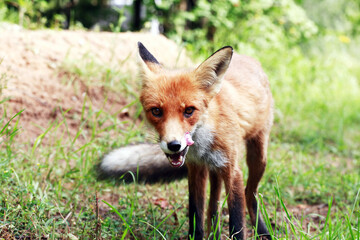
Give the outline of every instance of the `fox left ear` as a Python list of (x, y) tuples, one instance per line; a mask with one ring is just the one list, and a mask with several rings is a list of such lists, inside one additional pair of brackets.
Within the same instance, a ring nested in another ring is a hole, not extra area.
[(227, 46), (220, 49), (213, 54), (200, 65), (195, 71), (196, 78), (199, 82), (201, 87), (208, 92), (213, 96), (214, 96), (220, 91), (221, 87), (222, 79), (224, 75), (230, 64), (233, 53), (233, 47)]
[(147, 69), (154, 73), (158, 71), (161, 67), (161, 65), (157, 60), (145, 47), (141, 42), (138, 42), (138, 44), (139, 54), (145, 66), (142, 67), (145, 73)]

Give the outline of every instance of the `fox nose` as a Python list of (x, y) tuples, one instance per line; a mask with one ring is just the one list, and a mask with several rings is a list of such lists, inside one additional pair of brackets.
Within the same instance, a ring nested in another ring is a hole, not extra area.
[(170, 142), (167, 144), (168, 149), (174, 152), (175, 152), (179, 151), (181, 147), (181, 143), (179, 141), (175, 140)]

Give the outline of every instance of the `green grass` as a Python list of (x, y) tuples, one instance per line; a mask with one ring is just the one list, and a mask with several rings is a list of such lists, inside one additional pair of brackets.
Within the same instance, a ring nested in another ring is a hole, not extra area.
[[(261, 210), (276, 239), (360, 239), (360, 131), (359, 127), (360, 119), (360, 60), (351, 53), (359, 41), (354, 38), (354, 43), (346, 44), (334, 37), (330, 39), (319, 39), (304, 46), (287, 51), (262, 51), (253, 49), (253, 53), (260, 59), (269, 77), (276, 102), (276, 118), (269, 150), (268, 167), (259, 189), (259, 201), (262, 206)], [(105, 153), (114, 148), (134, 142), (148, 140), (151, 135), (143, 124), (135, 125), (130, 121), (120, 121), (117, 116), (122, 109), (112, 115), (104, 109), (93, 109), (90, 99), (85, 98), (83, 112), (78, 117), (80, 124), (74, 137), (67, 132), (66, 109), (63, 109), (62, 118), (49, 122), (47, 127), (33, 143), (17, 143), (16, 136), (21, 138), (22, 130), (19, 121), (21, 114), (6, 111), (7, 99), (1, 101), (2, 116), (0, 120), (0, 182), (2, 187), (0, 193), (0, 217), (1, 235), (6, 239), (20, 238), (35, 239), (43, 238), (48, 239), (186, 239), (188, 229), (187, 214), (187, 181), (183, 180), (166, 185), (116, 184), (112, 182), (98, 182), (94, 175), (93, 167)], [(58, 71), (68, 74), (63, 83), (77, 87), (77, 81), (88, 86), (101, 85), (106, 87), (110, 94), (113, 88), (126, 95), (134, 119), (139, 117), (140, 108), (136, 97), (137, 85), (128, 83), (116, 66), (101, 66), (90, 54), (79, 59), (67, 59)], [(221, 224), (222, 232), (228, 233), (228, 218), (226, 214), (222, 214)], [(324, 51), (325, 43), (333, 49), (332, 53)], [(242, 160), (241, 165), (247, 175), (246, 165)], [(222, 204), (225, 213), (227, 208), (226, 204)], [(2, 75), (1, 84), (7, 76)], [(71, 83), (65, 81), (70, 78)]]
[(71, 52), (68, 52), (67, 56), (59, 68), (59, 72), (63, 77), (64, 84), (68, 84), (74, 87), (76, 91), (80, 94), (80, 89), (83, 85), (87, 87), (96, 86), (104, 87), (108, 91), (115, 89), (123, 95), (136, 97), (136, 90), (138, 87), (136, 77), (121, 70), (121, 69), (131, 55), (129, 55), (122, 61), (115, 61), (115, 52), (110, 56), (109, 63), (102, 62), (97, 59), (95, 54), (91, 52), (88, 52), (81, 56), (75, 59), (70, 58), (69, 53)]

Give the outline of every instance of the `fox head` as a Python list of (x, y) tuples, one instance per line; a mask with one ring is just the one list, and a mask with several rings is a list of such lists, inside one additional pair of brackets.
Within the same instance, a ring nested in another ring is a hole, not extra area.
[(140, 101), (144, 109), (147, 119), (159, 134), (160, 140), (160, 146), (168, 158), (171, 165), (175, 167), (180, 167), (184, 164), (189, 145), (191, 145), (191, 136), (195, 131), (197, 126), (205, 121), (207, 114), (207, 110), (209, 103), (220, 90), (223, 77), (231, 61), (233, 50), (231, 47), (224, 47), (217, 51), (195, 69), (187, 71), (171, 70), (164, 68), (148, 50), (139, 41), (138, 45), (142, 68), (142, 88), (140, 96)]

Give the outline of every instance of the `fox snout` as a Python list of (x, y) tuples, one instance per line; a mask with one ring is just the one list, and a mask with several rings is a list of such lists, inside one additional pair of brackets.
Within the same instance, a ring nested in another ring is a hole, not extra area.
[(189, 149), (189, 145), (190, 147), (194, 142), (192, 139), (191, 134), (187, 131), (181, 138), (180, 140), (174, 139), (176, 140), (165, 141), (163, 138), (160, 142), (160, 146), (169, 161), (170, 164), (174, 167), (182, 167), (185, 162), (186, 155)]
[(161, 140), (160, 145), (161, 148), (165, 153), (170, 154), (179, 152), (184, 150), (187, 146), (190, 146), (195, 143), (194, 142), (190, 133), (188, 132), (186, 132), (181, 138), (180, 140), (174, 139), (176, 140), (166, 141), (163, 139)]
[(164, 140), (161, 140), (160, 145), (161, 149), (165, 152), (163, 153), (171, 154), (176, 153), (183, 150), (187, 145), (186, 146), (186, 142), (184, 138), (179, 139), (178, 141), (178, 139), (167, 141), (163, 139)]
[(181, 148), (181, 142), (180, 142), (176, 140), (174, 141), (170, 141), (172, 142), (167, 143), (167, 147), (170, 151), (174, 152), (178, 152)]

